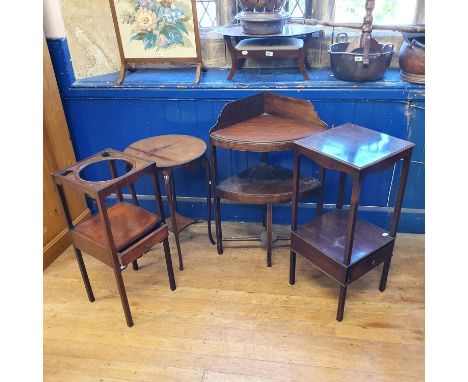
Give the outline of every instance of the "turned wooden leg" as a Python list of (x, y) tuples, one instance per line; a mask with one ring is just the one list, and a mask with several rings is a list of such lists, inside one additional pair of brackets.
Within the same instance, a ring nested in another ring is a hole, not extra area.
[(339, 322), (341, 322), (343, 318), (345, 303), (346, 298), (347, 286), (340, 286), (339, 299), (337, 313), (336, 320)]
[[(75, 255), (86, 290), (88, 298), (90, 302), (94, 302), (95, 298), (92, 289), (87, 272), (83, 259), (81, 251), (73, 245), (73, 250), (74, 248)], [(63, 209), (69, 230), (72, 230), (74, 227), (72, 219), (70, 214), (66, 197), (64, 191), (63, 186), (57, 183), (56, 186)]]
[(294, 251), (290, 251), (290, 268), (289, 281), (290, 285), (294, 285), (295, 283), (296, 262), (296, 254)]
[(133, 321), (128, 301), (126, 291), (124, 285), (122, 276), (121, 269), (115, 266), (113, 268), (120, 297), (125, 316), (128, 328), (133, 326)]
[(317, 217), (323, 215), (324, 194), (325, 176), (325, 170), (322, 166), (319, 169), (319, 180), (321, 184), (318, 190), (317, 206), (316, 215)]
[(212, 244), (216, 244), (213, 238), (211, 228), (211, 194), (212, 182), (210, 172), (210, 165), (208, 160), (206, 156), (204, 155), (202, 159), (205, 170), (206, 183), (207, 189), (207, 221), (208, 235), (209, 239)]
[(177, 205), (177, 199), (175, 185), (173, 173), (172, 172), (168, 175), (170, 176), (171, 196), (172, 200), (173, 200), (173, 204), (174, 212), (177, 212), (178, 208)]
[(235, 73), (237, 69), (238, 62), (236, 57), (233, 55), (231, 58), (232, 63), (231, 66), (230, 72), (227, 78), (227, 80), (232, 80)]
[(307, 71), (305, 67), (305, 56), (306, 54), (304, 49), (302, 47), (299, 52), (298, 61), (298, 66), (300, 71), (303, 76), (304, 80), (309, 80), (310, 78)]
[(227, 80), (232, 80), (233, 77), (238, 67), (238, 63), (237, 52), (233, 44), (232, 43), (231, 37), (227, 36), (224, 36), (224, 38), (226, 45), (227, 46), (231, 56), (231, 63), (232, 61), (230, 73), (227, 78)]
[(216, 196), (215, 197), (215, 206), (214, 204), (215, 210), (215, 216), (216, 232), (217, 250), (219, 255), (223, 254), (222, 233), (221, 221), (220, 214), (220, 198)]
[(382, 273), (381, 278), (379, 289), (382, 293), (386, 288), (386, 285), (389, 271), (391, 262), (391, 256), (389, 259), (385, 260)]
[(339, 175), (339, 182), (337, 196), (336, 208), (338, 209), (342, 209), (343, 205), (344, 196), (345, 190), (346, 177), (346, 173), (344, 172), (340, 172)]
[[(135, 205), (139, 206), (139, 205), (136, 192), (135, 187), (133, 183), (132, 183), (128, 185), (131, 193), (132, 199), (135, 204)], [(126, 173), (130, 172), (132, 168), (133, 167), (129, 164), (127, 164), (126, 169)]]
[(77, 260), (82, 278), (84, 283), (88, 298), (90, 302), (94, 302), (96, 300), (95, 299), (91, 286), (86, 269), (82, 256), (80, 249), (74, 248), (76, 260)]
[(307, 34), (302, 48), (300, 50), (299, 48), (298, 63), (299, 69), (304, 78), (304, 80), (308, 80), (310, 79), (309, 75), (305, 66), (306, 58), (307, 53), (312, 39), (312, 34)]
[(124, 79), (126, 70), (127, 69), (127, 65), (124, 61), (121, 65), (121, 66), (118, 79), (116, 82), (117, 85), (121, 85)]
[[(114, 160), (109, 160), (108, 162), (110, 169), (112, 178), (114, 178), (114, 179), (118, 177), (117, 169)], [(121, 188), (117, 188), (116, 191), (116, 196), (119, 202), (123, 202), (123, 197), (122, 190)]]
[(267, 266), (270, 267), (272, 266), (272, 205), (268, 203), (267, 208), (267, 259)]
[(109, 254), (113, 262), (112, 266), (118, 289), (127, 324), (128, 327), (133, 327), (133, 322), (122, 276), (122, 268), (126, 268), (121, 265), (118, 257), (112, 232), (111, 228), (110, 221), (105, 203), (105, 197), (102, 195), (98, 195), (97, 201), (99, 212), (101, 216), (103, 225), (105, 230), (107, 244), (111, 251)]
[(164, 172), (164, 181), (165, 189), (167, 197), (168, 204), (171, 216), (171, 220), (173, 232), (175, 238), (178, 255), (179, 263), (179, 269), (182, 271), (184, 268), (181, 251), (179, 237), (179, 231), (177, 225), (176, 213), (175, 209), (176, 209), (174, 197), (173, 192), (173, 184), (171, 180), (171, 176), (170, 172)]
[[(220, 212), (220, 199), (217, 194), (217, 154), (216, 147), (210, 141), (211, 165), (211, 177), (213, 185), (214, 193), (214, 203), (215, 221), (216, 237), (217, 251), (220, 256), (223, 252), (221, 223)], [(230, 39), (226, 40), (227, 36), (225, 36), (226, 43), (231, 45)]]
[(133, 202), (134, 200), (135, 205), (139, 206), (138, 200), (137, 198), (135, 189), (134, 184), (130, 184), (129, 186), (132, 197)]
[(194, 84), (199, 84), (201, 75), (202, 65), (201, 63), (197, 63)]
[(169, 280), (170, 288), (173, 292), (176, 288), (176, 285), (175, 280), (172, 263), (169, 244), (167, 237), (163, 242), (164, 251), (168, 275)]

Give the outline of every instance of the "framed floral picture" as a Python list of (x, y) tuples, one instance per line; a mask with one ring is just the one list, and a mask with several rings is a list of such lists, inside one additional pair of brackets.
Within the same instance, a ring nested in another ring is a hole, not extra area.
[(195, 83), (199, 83), (202, 62), (195, 0), (109, 0), (118, 42), (119, 50), (122, 63), (118, 84), (122, 83), (129, 63), (160, 62), (194, 62), (197, 66)]

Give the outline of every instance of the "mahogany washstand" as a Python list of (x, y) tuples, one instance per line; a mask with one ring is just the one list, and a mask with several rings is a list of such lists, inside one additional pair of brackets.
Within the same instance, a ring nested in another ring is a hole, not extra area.
[(185, 166), (199, 159), (200, 159), (205, 170), (207, 193), (207, 225), (209, 240), (215, 245), (211, 231), (211, 186), (210, 167), (209, 162), (205, 154), (206, 150), (206, 145), (204, 141), (193, 136), (172, 134), (157, 136), (141, 140), (134, 143), (127, 147), (123, 152), (155, 162), (159, 172), (163, 175), (165, 188), (170, 214), (170, 218), (168, 221), (168, 229), (174, 233), (179, 261), (179, 269), (184, 270), (183, 261), (179, 238), (179, 233), (190, 225), (196, 222), (196, 220), (183, 216), (177, 212), (177, 202), (173, 177), (173, 170), (177, 167)]
[[(132, 262), (133, 269), (138, 270), (137, 260), (159, 242), (163, 244), (170, 287), (171, 291), (176, 289), (168, 238), (168, 231), (165, 221), (156, 167), (153, 162), (119, 152), (109, 148), (62, 170), (52, 174), (56, 185), (63, 209), (72, 243), (88, 297), (89, 301), (94, 302), (95, 300), (82, 255), (82, 251), (95, 258), (113, 269), (128, 327), (133, 326), (133, 321), (121, 272)], [(98, 212), (86, 220), (76, 225), (72, 222), (65, 193), (66, 188), (79, 191), (97, 202)], [(152, 183), (156, 206), (159, 216), (138, 206), (138, 201), (133, 186), (134, 182), (142, 176), (149, 176)], [(99, 164), (108, 165), (110, 172), (110, 177), (100, 181), (89, 180), (83, 177), (84, 171)], [(134, 204), (124, 202), (122, 189), (128, 186), (131, 190)], [(114, 192), (117, 196), (117, 203), (110, 206), (105, 202)], [(123, 164), (125, 168), (125, 173), (118, 174), (118, 164)]]
[[(316, 135), (293, 142), (295, 151), (293, 206), (291, 229), (290, 285), (295, 283), (296, 252), (303, 256), (340, 285), (339, 299), (336, 320), (341, 321), (343, 317), (347, 286), (383, 262), (384, 263), (379, 290), (385, 290), (397, 230), (413, 147), (413, 143), (403, 140), (353, 124), (345, 124)], [(338, 196), (335, 210), (326, 213), (297, 228), (298, 212), (298, 202), (301, 195), (299, 184), (301, 156), (308, 157), (323, 168), (340, 172)], [(383, 170), (395, 164), (403, 159), (393, 214), (393, 221), (389, 232), (357, 217), (360, 192), (364, 177), (370, 173)], [(349, 211), (342, 211), (346, 173), (351, 177), (353, 182), (350, 207)]]
[[(240, 151), (269, 153), (270, 152), (291, 150), (293, 146), (293, 141), (305, 137), (327, 130), (327, 126), (318, 116), (310, 102), (303, 100), (267, 93), (259, 93), (253, 96), (226, 104), (219, 115), (217, 122), (210, 130), (210, 147), (212, 163), (212, 175), (215, 191), (215, 213), (217, 244), (218, 255), (223, 253), (223, 243), (220, 213), (220, 200), (224, 199), (247, 204), (266, 205), (266, 213), (267, 249), (267, 266), (272, 266), (272, 204), (287, 203), (292, 200), (292, 171), (273, 164), (262, 163), (224, 180), (219, 183), (217, 172), (217, 147)], [(302, 197), (318, 191), (319, 196), (318, 209), (322, 209), (322, 189), (320, 180), (310, 177), (302, 177), (300, 181), (299, 193)]]

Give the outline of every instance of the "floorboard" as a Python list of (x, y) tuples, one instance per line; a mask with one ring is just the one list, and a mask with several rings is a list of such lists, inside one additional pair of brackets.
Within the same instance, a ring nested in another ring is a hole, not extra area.
[[(171, 246), (177, 285), (176, 291), (170, 292), (162, 247), (157, 246), (140, 260), (140, 270), (134, 271), (129, 267), (123, 274), (135, 324), (132, 329), (126, 326), (112, 269), (85, 254), (84, 258), (96, 299), (91, 305), (88, 301), (71, 247), (44, 272), (44, 381), (101, 381), (105, 382), (148, 381), (252, 382), (275, 381), (340, 381), (346, 379), (361, 381), (424, 381), (424, 236), (404, 234), (398, 236), (386, 291), (381, 294), (378, 289), (381, 265), (349, 286), (344, 319), (341, 323), (335, 321), (338, 292), (337, 285), (302, 258), (298, 256), (296, 286), (288, 283), (289, 251), (284, 241), (278, 241), (273, 253), (273, 268), (266, 267), (266, 251), (260, 242), (226, 242), (224, 256), (217, 255), (215, 246), (210, 245), (206, 235), (206, 225), (202, 223), (190, 226), (181, 235), (185, 271), (178, 271), (175, 244), (171, 237)], [(225, 236), (236, 236), (258, 230), (258, 225), (223, 222)], [(275, 226), (276, 230), (284, 232), (285, 227)]]

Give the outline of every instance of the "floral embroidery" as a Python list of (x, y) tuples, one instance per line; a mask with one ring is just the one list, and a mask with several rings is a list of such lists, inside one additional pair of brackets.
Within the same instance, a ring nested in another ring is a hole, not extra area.
[(190, 40), (184, 38), (184, 34), (189, 35), (186, 25), (187, 21), (191, 20), (191, 15), (186, 15), (184, 9), (175, 4), (178, 0), (130, 0), (133, 10), (123, 12), (119, 15), (122, 23), (132, 25), (130, 41), (138, 41), (142, 43), (145, 50), (154, 49), (157, 51), (177, 46), (191, 46)]

